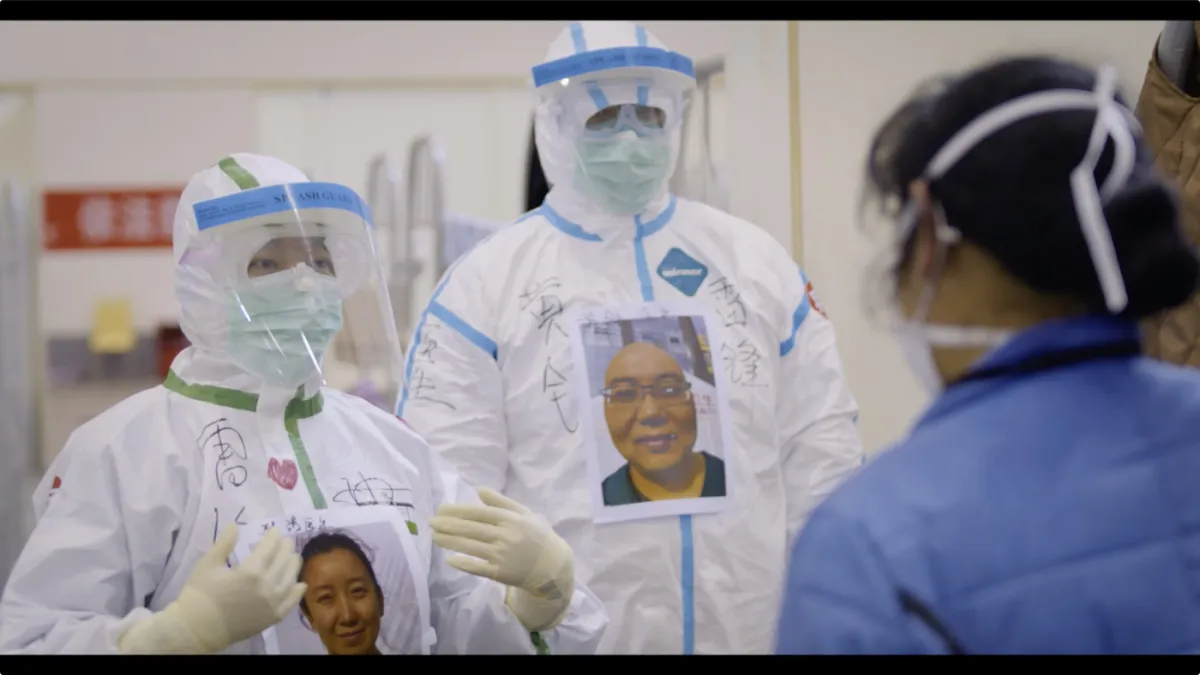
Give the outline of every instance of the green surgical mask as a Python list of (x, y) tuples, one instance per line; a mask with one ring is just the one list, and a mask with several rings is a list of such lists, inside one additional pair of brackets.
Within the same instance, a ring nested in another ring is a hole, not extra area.
[(669, 138), (665, 135), (654, 137), (639, 137), (631, 132), (624, 132), (608, 138), (582, 138), (576, 143), (577, 159), (574, 183), (577, 190), (608, 212), (619, 215), (633, 215), (641, 212), (660, 191), (670, 170), (671, 156)]
[(298, 387), (319, 371), (324, 354), (342, 325), (342, 308), (341, 297), (335, 279), (323, 276), (308, 277), (312, 282), (311, 289), (299, 290), (294, 275), (284, 273), (252, 280), (250, 284), (231, 298), (229, 325), (229, 353), (231, 361), (243, 370), (259, 377), (270, 384), (286, 388)]

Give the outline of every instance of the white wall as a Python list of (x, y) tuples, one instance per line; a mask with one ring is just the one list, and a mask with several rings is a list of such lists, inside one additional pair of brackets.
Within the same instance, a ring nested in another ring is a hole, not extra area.
[[(518, 171), (525, 161), (529, 139), (532, 104), (531, 95), (521, 87), (456, 91), (384, 90), (340, 90), (322, 94), (311, 90), (264, 92), (259, 98), (257, 114), (259, 150), (313, 171), (317, 180), (342, 183), (365, 195), (368, 161), (376, 154), (387, 149), (401, 167), (406, 166), (408, 145), (417, 135), (430, 134), (439, 140), (445, 155), (447, 198), (456, 210), (480, 217), (509, 221), (524, 212), (524, 176)], [(503, 175), (494, 175), (496, 166), (514, 167)]]
[[(367, 197), (367, 173), (370, 162), (378, 153), (386, 153), (396, 170), (407, 173), (410, 143), (419, 136), (432, 136), (443, 157), (444, 198), (448, 212), (507, 224), (525, 211), (525, 166), (530, 138), (531, 98), (527, 89), (510, 87), (456, 91), (378, 90), (293, 91), (264, 93), (258, 100), (259, 150), (303, 168), (314, 179), (347, 185)], [(439, 279), (431, 238), (424, 248), (418, 241), (425, 229), (414, 230), (414, 257), (424, 262), (422, 271), (412, 283), (411, 317), (398, 317), (402, 329), (413, 326)], [(392, 224), (383, 207), (374, 214), (384, 267), (390, 263), (390, 236), (400, 224)], [(392, 217), (403, 218), (406, 180), (402, 180), (397, 212)], [(429, 186), (430, 171), (420, 171), (421, 186)]]
[[(183, 185), (194, 172), (230, 152), (256, 147), (255, 96), (248, 87), (139, 88), (135, 89), (47, 85), (38, 87), (35, 94), (37, 182), (58, 188)], [(174, 297), (172, 256), (169, 249), (110, 252), (78, 251), (51, 251), (43, 253), (40, 266), (40, 298), (43, 333), (49, 336), (87, 334), (93, 307), (101, 298), (127, 296), (133, 301), (136, 328), (147, 331), (162, 322), (177, 320), (178, 310)]]
[[(53, 81), (208, 79), (295, 82), (404, 79), (432, 82), (510, 78), (525, 82), (530, 66), (539, 61), (564, 24), (558, 21), (457, 21), (287, 22), (54, 21), (0, 22), (0, 84), (23, 83), (36, 84)], [(699, 59), (724, 53), (727, 43), (727, 22), (647, 21), (642, 24), (671, 48)]]
[(871, 249), (859, 230), (856, 215), (864, 159), (871, 133), (920, 80), (937, 73), (967, 68), (993, 56), (1033, 51), (1081, 59), (1094, 64), (1109, 62), (1119, 70), (1122, 89), (1127, 96), (1135, 98), (1162, 22), (913, 22), (801, 22), (799, 34), (799, 67), (802, 162), (802, 213), (805, 265), (838, 330), (839, 343), (852, 389), (863, 407), (859, 423), (866, 443), (871, 450), (899, 437), (927, 400), (912, 378), (894, 344), (864, 312), (861, 281)]
[(728, 52), (725, 81), (725, 96), (727, 103), (727, 151), (730, 187), (730, 212), (765, 228), (790, 251), (792, 246), (791, 169), (788, 93), (787, 22), (735, 22), (730, 24), (732, 43)]
[[(289, 145), (270, 128), (294, 129), (298, 107), (280, 101), (329, 87), (337, 100), (330, 120), (343, 120), (342, 137), (324, 140), (325, 147), (290, 145), (306, 161), (328, 162), (324, 173), (354, 179), (353, 163), (370, 148), (403, 152), (416, 126), (379, 117), (378, 98), (409, 99), (414, 110), (406, 121), (433, 119), (443, 122), (426, 130), (440, 132), (452, 148), (451, 204), (476, 215), (507, 219), (520, 199), (528, 121), (524, 119), (505, 135), (497, 126), (512, 121), (513, 98), (525, 98), (527, 73), (563, 26), (563, 22), (12, 22), (0, 23), (0, 84), (28, 84), (35, 90), (36, 148), (33, 175), (40, 187), (110, 187), (183, 184), (193, 172), (234, 151), (277, 151)], [(130, 297), (137, 329), (144, 331), (178, 316), (171, 283), (171, 257), (166, 250), (110, 252), (46, 252), (40, 264), (42, 331), (49, 336), (82, 336), (89, 330), (92, 306), (106, 296)], [(723, 53), (729, 41), (725, 25), (705, 22), (646, 22), (648, 29), (674, 48), (702, 59)], [(485, 120), (498, 96), (507, 112)], [(452, 106), (474, 114), (447, 115)]]

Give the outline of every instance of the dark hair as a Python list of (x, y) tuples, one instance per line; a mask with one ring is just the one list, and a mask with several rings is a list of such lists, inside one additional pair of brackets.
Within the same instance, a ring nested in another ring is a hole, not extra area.
[[(383, 594), (364, 544), (359, 542), (347, 532), (332, 530), (320, 532), (305, 541), (301, 549), (302, 566), (298, 574), (298, 582), (303, 581), (305, 569), (309, 560), (319, 555), (339, 550), (345, 550), (356, 556), (367, 571), (373, 585), (382, 600)], [(301, 598), (300, 605), (302, 618), (309, 614), (305, 598)]]
[[(1036, 291), (1076, 298), (1091, 312), (1107, 313), (1103, 295), (1077, 216), (1068, 176), (1084, 157), (1096, 115), (1094, 110), (1062, 110), (1030, 116), (998, 130), (969, 150), (944, 176), (930, 183), (930, 196), (942, 206), (948, 222), (967, 240), (989, 252), (1005, 269)], [(1047, 89), (1093, 90), (1097, 76), (1092, 70), (1048, 56), (1002, 59), (956, 77), (944, 77), (919, 90), (879, 128), (872, 142), (867, 165), (867, 201), (876, 200), (884, 213), (894, 218), (908, 200), (910, 182), (920, 179), (930, 161), (948, 140), (977, 117), (1010, 100)], [(1174, 189), (1159, 175), (1141, 133), (1135, 130), (1136, 163), (1126, 184), (1103, 207), (1130, 302), (1121, 316), (1142, 318), (1183, 303), (1198, 286), (1200, 262), (1179, 227), (1179, 205)], [(1113, 164), (1113, 143), (1109, 138), (1094, 175), (1101, 184)], [(911, 253), (912, 239), (905, 243), (904, 259)]]
[(531, 132), (527, 156), (526, 173), (525, 211), (531, 211), (541, 206), (549, 192), (550, 187), (541, 164), (535, 141), (535, 127), (531, 124)]

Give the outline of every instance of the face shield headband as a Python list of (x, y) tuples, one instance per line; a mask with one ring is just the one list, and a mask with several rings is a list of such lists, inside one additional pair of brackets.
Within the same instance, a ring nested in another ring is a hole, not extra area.
[[(1096, 110), (1096, 117), (1085, 155), (1070, 176), (1070, 184), (1078, 218), (1109, 312), (1117, 315), (1127, 307), (1128, 298), (1109, 229), (1103, 213), (1103, 205), (1125, 186), (1134, 168), (1136, 151), (1133, 129), (1141, 129), (1133, 113), (1115, 100), (1116, 72), (1110, 65), (1098, 70), (1096, 85), (1092, 92), (1076, 90), (1046, 90), (1017, 98), (984, 113), (954, 135), (931, 160), (921, 179), (931, 183), (941, 178), (976, 145), (997, 131), (1016, 122), (1036, 115), (1065, 110)], [(919, 218), (919, 205), (911, 200), (901, 213), (898, 234), (901, 245), (910, 237)], [(1109, 137), (1114, 141), (1114, 156), (1111, 168), (1101, 186), (1096, 184), (1094, 173)]]

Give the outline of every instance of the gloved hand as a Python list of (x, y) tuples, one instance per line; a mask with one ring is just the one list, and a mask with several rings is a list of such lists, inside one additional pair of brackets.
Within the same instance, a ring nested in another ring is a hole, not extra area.
[(160, 654), (175, 653), (194, 654), (213, 653), (253, 636), (276, 624), (299, 603), (308, 587), (296, 581), (302, 563), (291, 542), (272, 528), (255, 547), (250, 556), (238, 566), (228, 569), (226, 561), (232, 553), (238, 537), (237, 525), (230, 525), (196, 564), (178, 598), (162, 610), (129, 628), (120, 638), (119, 648), (122, 653)]
[(433, 542), (443, 548), (463, 554), (448, 557), (446, 562), (457, 569), (507, 585), (506, 604), (528, 630), (535, 632), (553, 629), (565, 616), (574, 592), (573, 554), (568, 544), (528, 508), (484, 486), (477, 492), (484, 505), (466, 504), (443, 504), (430, 522)]

